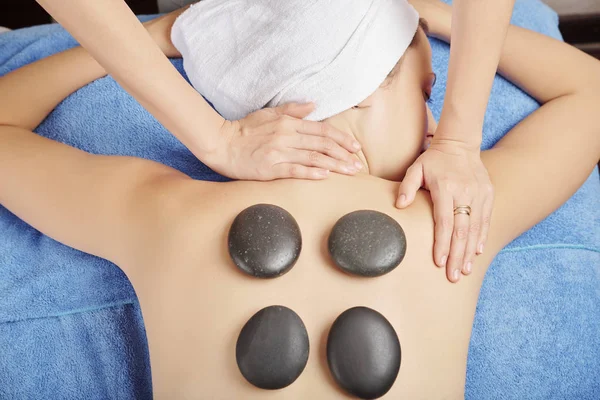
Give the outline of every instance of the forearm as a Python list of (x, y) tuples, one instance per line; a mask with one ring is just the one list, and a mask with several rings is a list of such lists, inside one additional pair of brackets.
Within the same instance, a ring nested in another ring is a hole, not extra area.
[[(91, 169), (88, 163), (95, 157), (57, 142), (39, 136), (21, 128), (0, 126), (0, 204), (29, 224), (43, 233), (64, 244), (95, 255), (110, 258), (104, 250), (102, 241), (111, 237), (121, 237), (123, 233), (119, 231), (119, 227), (112, 227), (105, 223), (108, 213), (117, 213), (119, 190), (112, 190), (114, 184), (111, 179), (120, 179), (116, 174), (110, 174), (111, 169), (105, 169), (105, 173), (101, 172), (102, 164), (97, 164), (95, 171)], [(126, 174), (127, 168), (122, 165)]]
[[(490, 151), (483, 153), (482, 158), (492, 178), (497, 193), (494, 213), (495, 225), (501, 226), (504, 233), (502, 245), (540, 221), (566, 201), (583, 183), (595, 167), (600, 157), (600, 130), (595, 118), (600, 100), (600, 63), (571, 46), (543, 35), (517, 27), (511, 26), (508, 31), (499, 65), (499, 72), (541, 102), (543, 106), (515, 127)], [(440, 25), (439, 35), (448, 39), (450, 34), (449, 13), (445, 23)]]
[[(586, 180), (597, 164), (600, 158), (600, 131), (594, 117), (600, 102), (600, 96), (589, 93), (564, 96), (549, 102), (520, 123), (489, 151), (482, 152), (482, 158), (489, 172), (496, 189), (496, 198), (493, 216), (495, 225), (504, 233), (502, 246), (539, 222), (568, 200)], [(600, 91), (600, 85), (595, 88)]]
[(37, 0), (43, 7), (76, 38), (105, 69), (118, 82), (185, 145), (197, 154), (210, 153), (217, 144), (217, 135), (224, 121), (181, 76), (168, 60), (127, 6), (123, 0), (82, 1), (78, 0)]
[(0, 78), (0, 125), (7, 125), (21, 127), (30, 130), (35, 129), (43, 120), (62, 100), (75, 91), (89, 83), (105, 75), (105, 71), (83, 48), (77, 47), (24, 66)]
[[(498, 72), (512, 82), (517, 85), (542, 104), (559, 97), (585, 91), (596, 90), (600, 84), (600, 62), (573, 47), (562, 42), (541, 34), (515, 26), (509, 26), (500, 57), (498, 68)], [(438, 1), (429, 5), (425, 12), (430, 22), (431, 34), (450, 43), (451, 37), (451, 7)]]
[(112, 261), (120, 265), (127, 262), (132, 254), (143, 254), (148, 240), (152, 235), (161, 233), (155, 227), (169, 208), (164, 202), (157, 206), (162, 197), (148, 190), (166, 177), (170, 183), (175, 175), (187, 179), (184, 175), (161, 164), (139, 158), (92, 155), (17, 127), (0, 126), (0, 204), (42, 233), (68, 246)]
[(499, 73), (523, 89), (542, 104), (559, 97), (592, 90), (596, 91), (600, 86), (600, 63), (595, 59), (572, 46), (538, 33), (511, 25), (499, 66)]
[[(495, 182), (499, 194), (503, 187), (510, 187), (511, 191), (504, 191), (504, 198), (500, 195), (499, 218), (505, 210), (504, 216), (523, 221), (530, 221), (529, 228), (567, 201), (584, 182), (600, 159), (600, 132), (595, 115), (600, 104), (600, 62), (569, 45), (548, 37), (522, 28), (511, 26), (506, 39), (498, 71), (544, 105), (515, 128), (498, 143), (490, 156), (497, 171), (510, 166), (508, 170), (498, 174)], [(521, 202), (522, 207), (513, 208)]]
[(151, 225), (155, 212), (139, 217), (150, 202), (138, 189), (154, 177), (177, 172), (159, 164), (136, 158), (95, 156), (39, 136), (31, 132), (59, 102), (76, 90), (105, 74), (104, 69), (80, 46), (35, 62), (0, 78), (0, 204), (45, 234), (69, 246), (116, 262), (134, 251), (132, 247), (143, 246), (145, 242), (136, 227)]
[(455, 0), (452, 12), (452, 39), (446, 94), (440, 124), (443, 128), (437, 138), (456, 140), (478, 147), (481, 142), (481, 133), (488, 100), (513, 7), (514, 0)]

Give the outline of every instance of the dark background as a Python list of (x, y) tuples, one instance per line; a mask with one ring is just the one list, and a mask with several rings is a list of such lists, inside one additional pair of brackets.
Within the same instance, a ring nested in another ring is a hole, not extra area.
[[(565, 41), (574, 45), (600, 59), (600, 14), (572, 14), (560, 17), (560, 29), (563, 34)], [(0, 26), (4, 26), (12, 29), (16, 29), (35, 25), (51, 23), (51, 18), (35, 0), (0, 0)], [(125, 0), (135, 14), (154, 14), (158, 12), (157, 0)], [(82, 1), (103, 1), (101, 0), (79, 0)]]
[[(12, 29), (16, 29), (29, 26), (43, 24), (47, 24), (52, 22), (51, 18), (39, 4), (34, 0), (0, 0), (0, 25)], [(158, 8), (156, 0), (126, 0), (126, 2), (134, 12), (136, 14), (154, 14), (158, 12)], [(104, 1), (102, 0), (79, 0), (82, 1)]]

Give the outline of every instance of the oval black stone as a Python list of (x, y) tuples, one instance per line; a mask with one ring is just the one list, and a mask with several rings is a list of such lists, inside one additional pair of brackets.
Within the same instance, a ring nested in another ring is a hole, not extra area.
[(399, 371), (401, 360), (401, 353), (400, 342), (394, 329), (388, 320), (378, 312), (366, 307), (355, 307), (345, 311), (335, 320), (328, 335), (327, 348), (328, 364), (334, 378), (341, 387), (351, 394), (363, 399), (374, 399), (383, 396), (393, 386)]
[(293, 216), (279, 206), (265, 204), (259, 204), (250, 207), (241, 212), (235, 219), (230, 229), (228, 237), (228, 246), (230, 255), (237, 267), (252, 276), (262, 278), (271, 278), (283, 275), (293, 267), (299, 256), (303, 244), (299, 227)]
[(245, 325), (241, 331), (236, 344), (236, 358), (239, 369), (245, 378), (253, 385), (263, 389), (281, 389), (291, 384), (300, 376), (306, 365), (309, 354), (309, 341), (307, 332), (303, 322), (295, 312), (285, 306), (269, 306), (257, 312)]
[(377, 211), (367, 210), (360, 210), (348, 214), (339, 219), (333, 228), (329, 237), (328, 246), (329, 251), (335, 263), (346, 272), (366, 277), (373, 277), (385, 274), (396, 268), (403, 260), (406, 250), (406, 239), (403, 229), (395, 220), (387, 215)]

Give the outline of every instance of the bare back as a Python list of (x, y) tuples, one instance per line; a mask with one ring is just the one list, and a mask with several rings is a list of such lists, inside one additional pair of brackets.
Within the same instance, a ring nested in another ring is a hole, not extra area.
[[(430, 202), (425, 194), (420, 195), (415, 205), (404, 212), (392, 207), (397, 184), (367, 176), (351, 178), (336, 176), (325, 182), (280, 181), (269, 183), (238, 182), (224, 184), (186, 183), (182, 193), (189, 208), (174, 225), (178, 228), (164, 234), (162, 242), (148, 246), (147, 258), (134, 267), (126, 270), (133, 283), (141, 303), (149, 342), (155, 397), (160, 398), (203, 398), (220, 399), (243, 398), (327, 399), (344, 397), (329, 373), (325, 352), (328, 332), (335, 318), (347, 309), (356, 306), (367, 306), (382, 313), (394, 326), (401, 343), (402, 359), (399, 375), (387, 397), (419, 399), (462, 398), (470, 333), (480, 286), (486, 270), (497, 249), (492, 249), (478, 258), (473, 273), (458, 284), (447, 282), (444, 270), (435, 266), (432, 257), (433, 228)], [(255, 388), (245, 380), (236, 365), (235, 345), (242, 326), (258, 310), (271, 305), (283, 305), (292, 309), (301, 317), (307, 329), (310, 342), (310, 356), (305, 370), (293, 384), (282, 390), (268, 391)], [(236, 268), (227, 252), (227, 234), (233, 220), (244, 208), (259, 203), (277, 204), (290, 212), (296, 219), (302, 232), (303, 246), (299, 260), (292, 270), (279, 278), (264, 280), (248, 276)], [(361, 278), (344, 273), (334, 265), (327, 251), (327, 238), (336, 221), (347, 213), (362, 209), (377, 210), (390, 216), (400, 223), (407, 236), (407, 253), (400, 266), (388, 274), (375, 278)]]

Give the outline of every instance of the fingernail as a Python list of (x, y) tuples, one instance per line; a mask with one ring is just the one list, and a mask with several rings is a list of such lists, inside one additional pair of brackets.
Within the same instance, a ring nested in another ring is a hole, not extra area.
[(406, 202), (406, 198), (407, 198), (405, 194), (401, 194), (399, 200), (400, 204), (402, 204), (402, 205)]
[(482, 243), (480, 243), (478, 247), (478, 250), (479, 254), (482, 254), (484, 249), (484, 244)]
[(360, 143), (355, 141), (354, 143), (353, 141), (352, 147), (357, 150), (359, 150), (361, 148)]
[(357, 171), (357, 170), (354, 164), (351, 164), (347, 166), (348, 171), (351, 173), (356, 173)]
[(327, 177), (329, 174), (329, 170), (321, 170), (317, 172), (317, 175), (320, 177)]
[(363, 167), (362, 163), (358, 162), (360, 161), (356, 161), (355, 160), (354, 165), (357, 170), (361, 170)]
[(447, 256), (443, 256), (441, 260), (442, 267), (445, 267), (446, 265), (447, 260)]
[(457, 281), (458, 281), (460, 275), (459, 270), (454, 270), (452, 274), (453, 279)]
[(469, 273), (470, 275), (472, 267), (472, 263), (470, 262), (468, 262), (465, 267), (465, 269), (468, 275)]

